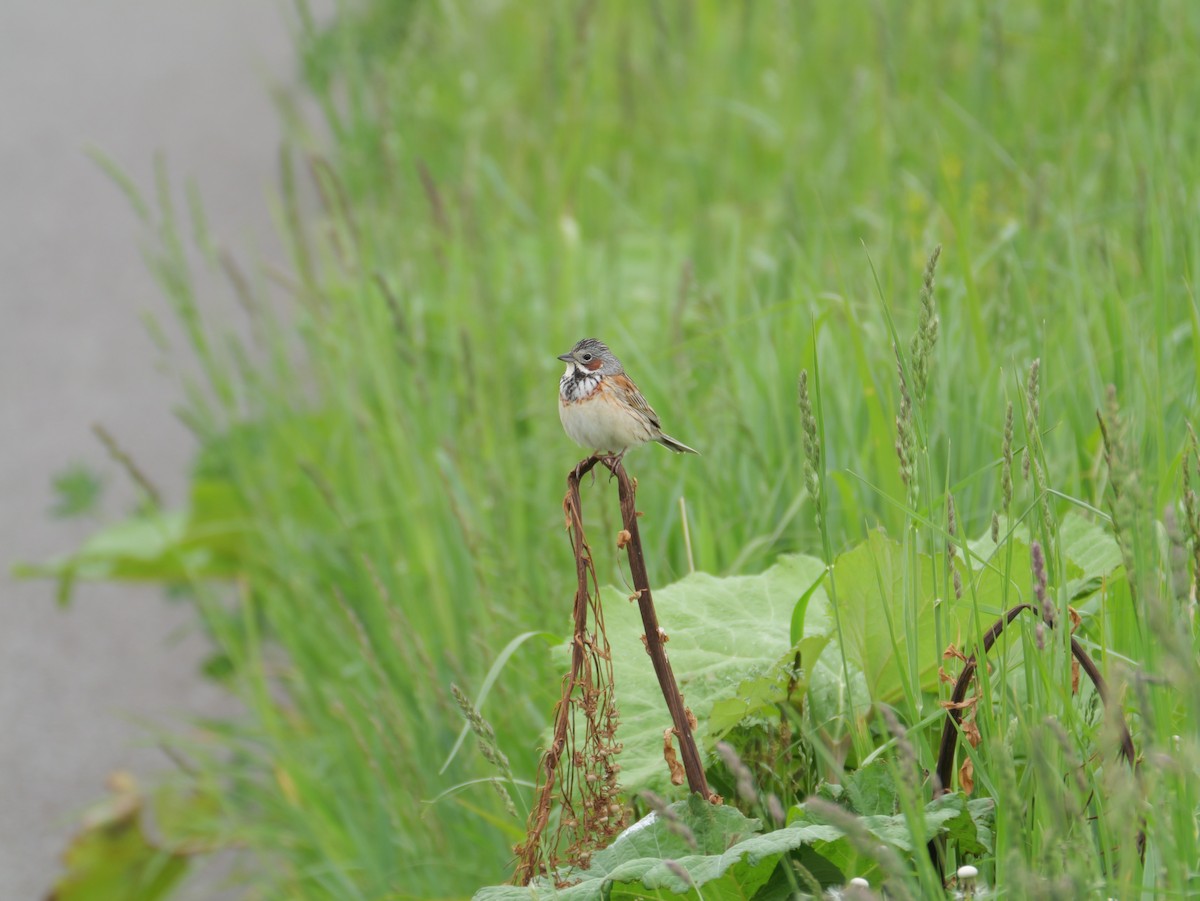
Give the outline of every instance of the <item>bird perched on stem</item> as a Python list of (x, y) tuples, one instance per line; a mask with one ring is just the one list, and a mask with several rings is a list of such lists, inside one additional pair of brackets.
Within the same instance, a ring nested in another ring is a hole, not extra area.
[(673, 452), (697, 454), (695, 450), (663, 433), (658, 417), (608, 346), (595, 338), (585, 338), (577, 343), (571, 351), (557, 357), (568, 365), (560, 381), (559, 404), (560, 420), (568, 436), (583, 447), (599, 452), (616, 453), (619, 460), (628, 449), (653, 441), (662, 444)]

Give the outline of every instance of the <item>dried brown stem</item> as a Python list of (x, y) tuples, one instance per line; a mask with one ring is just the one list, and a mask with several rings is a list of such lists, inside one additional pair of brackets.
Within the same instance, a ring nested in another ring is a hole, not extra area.
[(556, 775), (567, 741), (572, 712), (570, 698), (574, 686), (581, 684), (587, 664), (587, 618), (590, 597), (589, 578), (591, 571), (590, 549), (583, 534), (577, 472), (572, 473), (564, 506), (569, 525), (577, 572), (577, 585), (573, 608), (574, 626), (570, 674), (564, 679), (563, 694), (555, 710), (555, 723), (552, 741), (542, 758), (540, 769), (541, 785), (531, 815), (526, 840), (519, 850), (520, 861), (512, 882), (518, 885), (527, 885), (542, 869), (540, 861), (541, 840), (549, 821), (557, 781)]
[(582, 518), (579, 505), (579, 480), (598, 463), (603, 463), (617, 479), (623, 524), (630, 537), (626, 545), (633, 583), (645, 632), (645, 644), (665, 699), (680, 746), (683, 765), (690, 790), (707, 798), (711, 795), (685, 706), (667, 656), (652, 597), (638, 525), (634, 484), (617, 456), (593, 455), (577, 465), (568, 478), (568, 504), (573, 499), (579, 538), (583, 542)]
[(690, 790), (706, 798), (711, 795), (685, 706), (668, 659), (652, 598), (638, 527), (634, 486), (619, 459), (606, 457), (601, 459), (617, 478), (623, 523), (630, 537), (626, 546), (634, 586), (644, 627), (646, 647), (650, 656), (680, 744), (682, 760)]

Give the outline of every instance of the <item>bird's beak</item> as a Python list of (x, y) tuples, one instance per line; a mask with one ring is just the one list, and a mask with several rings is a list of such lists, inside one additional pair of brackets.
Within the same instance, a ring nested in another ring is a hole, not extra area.
[(573, 362), (573, 357), (571, 353), (565, 353), (557, 357), (560, 361), (567, 362)]

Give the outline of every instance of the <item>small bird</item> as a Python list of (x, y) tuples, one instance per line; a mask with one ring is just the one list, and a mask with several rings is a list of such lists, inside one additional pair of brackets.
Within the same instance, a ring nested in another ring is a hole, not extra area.
[(629, 448), (656, 441), (676, 453), (699, 453), (662, 432), (659, 418), (626, 373), (621, 363), (604, 343), (594, 338), (585, 338), (577, 343), (571, 351), (557, 357), (568, 365), (560, 381), (559, 406), (560, 420), (568, 436), (582, 446), (600, 452), (618, 453), (618, 461)]

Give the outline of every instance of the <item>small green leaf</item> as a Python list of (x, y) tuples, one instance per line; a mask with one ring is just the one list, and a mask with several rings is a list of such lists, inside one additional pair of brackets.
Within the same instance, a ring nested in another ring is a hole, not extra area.
[(149, 841), (143, 829), (143, 799), (131, 777), (118, 773), (112, 780), (114, 795), (91, 811), (85, 821), (85, 829), (74, 838), (64, 857), (66, 871), (56, 884), (50, 896), (55, 901), (108, 901), (117, 897), (129, 901), (157, 901), (167, 896), (185, 874), (188, 866), (188, 857), (182, 852), (166, 850)]
[(804, 628), (805, 619), (810, 600), (814, 594), (822, 585), (827, 571), (823, 571), (804, 592), (793, 609), (790, 632), (791, 643), (797, 645), (805, 635)]
[[(828, 636), (810, 636), (801, 641), (798, 647), (788, 652), (763, 675), (741, 682), (731, 696), (714, 701), (707, 719), (707, 736), (714, 741), (721, 739), (738, 724), (750, 719), (761, 718), (778, 719), (780, 706), (790, 701), (798, 703), (808, 692), (809, 674), (829, 640)], [(797, 658), (801, 662), (798, 670), (795, 665)]]
[(67, 603), (76, 581), (149, 581), (187, 584), (197, 579), (233, 577), (243, 565), (246, 546), (241, 503), (230, 483), (218, 479), (198, 478), (192, 484), (188, 509), (166, 512), (149, 509), (92, 533), (74, 553), (42, 563), (14, 565), (13, 574), (21, 578), (56, 578), (59, 583), (59, 602)]
[[(965, 796), (960, 793), (944, 794), (926, 805), (920, 824), (920, 834), (914, 836), (911, 823), (903, 814), (857, 816), (857, 826), (879, 841), (889, 845), (905, 856), (915, 853), (918, 846), (933, 838), (950, 834), (953, 826), (966, 836), (970, 836), (964, 820), (971, 820)], [(871, 880), (879, 871), (878, 860), (864, 854), (839, 826), (834, 826), (822, 812), (811, 809), (802, 804), (792, 809), (788, 817), (789, 827), (821, 824), (835, 830), (836, 837), (827, 841), (814, 841), (810, 849), (827, 861), (843, 874), (862, 876)]]
[(97, 473), (84, 465), (78, 464), (70, 467), (53, 476), (52, 486), (56, 496), (50, 512), (54, 518), (68, 518), (80, 516), (93, 512), (98, 505), (103, 489), (103, 481)]
[(896, 814), (897, 793), (889, 765), (885, 760), (877, 758), (869, 764), (856, 770), (846, 778), (846, 789), (852, 809), (860, 815), (892, 815)]
[(956, 832), (954, 824), (957, 820), (947, 825), (952, 829), (951, 835), (959, 844), (960, 850), (974, 854), (991, 854), (994, 850), (993, 830), (995, 818), (995, 800), (985, 797), (968, 800), (967, 807), (975, 830), (973, 843), (971, 835), (966, 829)]

